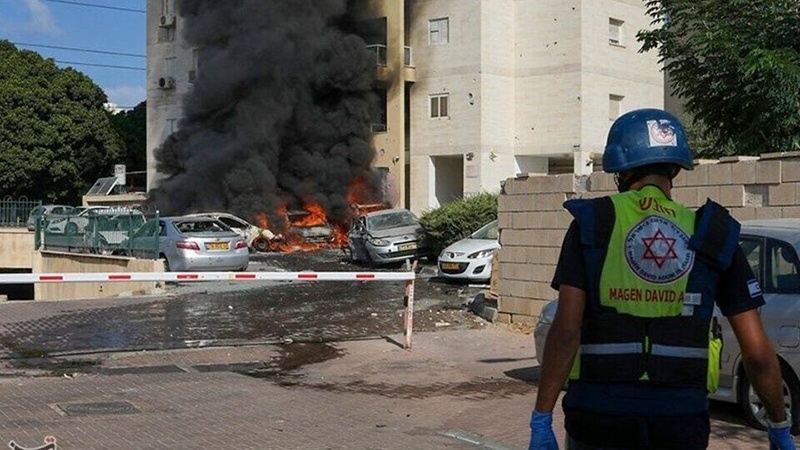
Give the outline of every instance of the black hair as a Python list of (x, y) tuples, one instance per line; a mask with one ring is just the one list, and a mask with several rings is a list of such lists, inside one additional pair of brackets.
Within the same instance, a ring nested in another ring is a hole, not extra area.
[(619, 192), (627, 192), (633, 184), (645, 177), (651, 175), (663, 176), (669, 179), (671, 184), (672, 179), (678, 174), (681, 168), (680, 166), (672, 163), (657, 163), (633, 168), (616, 174), (615, 179)]

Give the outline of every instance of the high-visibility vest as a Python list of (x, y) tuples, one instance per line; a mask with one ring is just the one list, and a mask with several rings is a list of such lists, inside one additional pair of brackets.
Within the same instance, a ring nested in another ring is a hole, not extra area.
[(640, 383), (677, 388), (701, 388), (709, 392), (716, 391), (719, 375), (719, 359), (722, 343), (718, 324), (712, 319), (718, 276), (731, 264), (738, 241), (739, 225), (724, 208), (710, 200), (696, 213), (669, 199), (656, 186), (646, 186), (642, 189), (591, 200), (570, 200), (564, 204), (580, 224), (582, 245), (589, 283), (579, 351), (570, 374), (570, 380), (591, 383)]

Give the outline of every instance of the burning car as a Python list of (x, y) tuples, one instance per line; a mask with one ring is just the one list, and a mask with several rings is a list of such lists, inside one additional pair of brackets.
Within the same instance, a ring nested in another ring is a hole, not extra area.
[(290, 233), (296, 236), (301, 242), (311, 244), (330, 244), (334, 242), (335, 238), (335, 234), (331, 225), (324, 219), (324, 215), (317, 214), (304, 210), (294, 210), (286, 212), (286, 218), (289, 225)]
[(430, 251), (425, 242), (425, 231), (418, 219), (412, 212), (406, 209), (384, 209), (363, 213), (354, 218), (348, 234), (348, 246), (353, 260), (371, 265), (401, 262), (407, 259), (416, 259), (428, 256)]
[(283, 239), (282, 235), (274, 233), (268, 229), (259, 227), (241, 218), (231, 214), (222, 212), (210, 212), (206, 213), (200, 213), (190, 214), (184, 217), (210, 217), (219, 220), (241, 236), (247, 243), (249, 248), (262, 252), (270, 250), (273, 246), (273, 242), (279, 242)]

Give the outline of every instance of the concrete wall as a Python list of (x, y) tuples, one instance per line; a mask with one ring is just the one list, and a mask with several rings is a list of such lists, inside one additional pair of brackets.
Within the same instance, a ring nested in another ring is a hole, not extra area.
[(30, 269), (32, 266), (32, 256), (34, 249), (34, 233), (24, 228), (0, 228), (0, 268), (7, 269)]
[[(44, 251), (33, 252), (33, 273), (95, 273), (164, 272), (163, 260), (149, 260), (120, 257)], [(129, 296), (146, 293), (158, 287), (158, 282), (119, 282), (97, 283), (72, 283), (37, 283), (34, 287), (34, 300), (57, 300), (110, 297), (122, 295)]]
[[(34, 250), (34, 233), (23, 228), (0, 228), (0, 268), (6, 269), (29, 270), (33, 273), (89, 273), (164, 272), (163, 260), (143, 260), (121, 257)], [(64, 300), (68, 299), (114, 297), (123, 294), (131, 295), (144, 293), (157, 287), (161, 283), (149, 282), (114, 282), (112, 283), (70, 283), (34, 284), (34, 300)]]
[[(571, 198), (593, 198), (617, 192), (612, 175), (599, 172), (585, 176), (565, 175), (520, 177), (506, 180), (504, 191), (499, 198), (499, 218), (501, 250), (498, 255), (498, 281), (497, 285), (499, 320), (503, 322), (534, 323), (542, 307), (558, 295), (550, 286), (564, 235), (572, 218), (563, 208), (563, 202)], [(735, 157), (712, 161), (700, 161), (693, 171), (682, 171), (674, 181), (673, 198), (691, 208), (698, 208), (709, 198), (723, 204), (737, 220), (780, 218), (800, 218), (800, 152), (763, 155), (759, 158)]]

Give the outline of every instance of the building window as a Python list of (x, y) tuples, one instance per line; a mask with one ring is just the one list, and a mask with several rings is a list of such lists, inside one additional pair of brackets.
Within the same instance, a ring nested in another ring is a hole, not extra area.
[(620, 116), (622, 108), (622, 103), (624, 96), (611, 94), (609, 97), (609, 121), (614, 121)]
[(170, 16), (174, 15), (174, 0), (162, 0), (162, 15), (165, 16)]
[(429, 45), (441, 45), (449, 43), (449, 18), (440, 18), (438, 19), (429, 20)]
[(170, 119), (166, 119), (165, 128), (165, 132), (167, 138), (177, 131), (177, 124), (178, 120), (175, 118), (168, 118)]
[(435, 94), (430, 96), (430, 118), (443, 118), (449, 116), (448, 109), (448, 104), (449, 94)]
[(623, 32), (622, 27), (624, 22), (620, 20), (612, 18), (609, 18), (609, 44), (613, 45), (617, 45), (621, 46), (623, 39)]
[(197, 80), (198, 62), (198, 49), (192, 49), (192, 69), (189, 70), (188, 75), (188, 79), (189, 83), (193, 83)]

